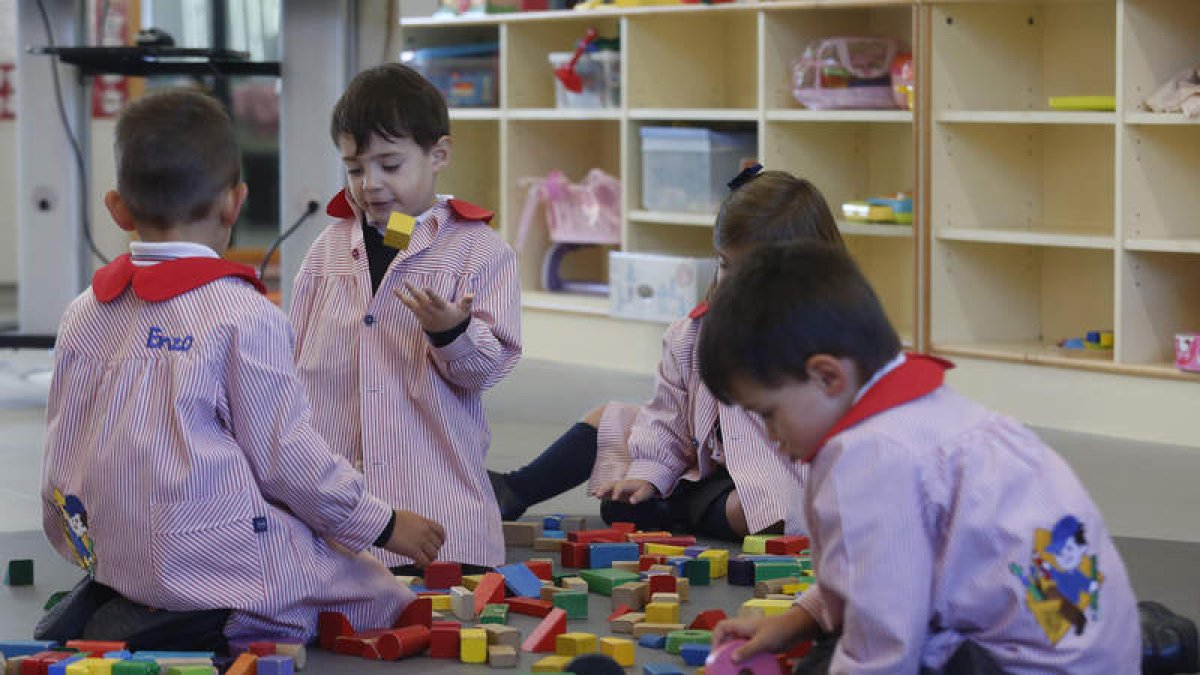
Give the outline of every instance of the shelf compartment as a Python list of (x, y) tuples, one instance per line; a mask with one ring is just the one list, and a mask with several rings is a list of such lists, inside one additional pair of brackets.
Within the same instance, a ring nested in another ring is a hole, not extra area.
[(690, 227), (680, 227), (676, 224), (653, 222), (644, 222), (629, 228), (624, 250), (632, 252), (647, 253), (693, 257), (715, 257), (712, 228)]
[(451, 135), (454, 140), (454, 148), (460, 149), (461, 154), (452, 152), (450, 165), (438, 175), (437, 188), (440, 193), (449, 194), (497, 212), (491, 226), (503, 230), (504, 222), (500, 191), (500, 122), (493, 120), (451, 119)]
[(591, 315), (608, 316), (610, 301), (607, 296), (594, 296), (542, 291), (522, 291), (522, 307), (528, 309), (535, 309)]
[(938, 239), (949, 241), (968, 241), (988, 243), (1051, 247), (1111, 250), (1115, 248), (1115, 238), (1111, 236), (1083, 235), (1064, 230), (1035, 231), (1009, 228), (1004, 229), (972, 228), (942, 227), (937, 234)]
[(1200, 189), (1196, 188), (1200, 174), (1200, 125), (1194, 126), (1149, 126), (1130, 128), (1125, 132), (1122, 214), (1123, 235), (1128, 239), (1200, 239)]
[[(508, 120), (505, 154), (508, 164), (503, 195), (506, 211), (512, 215), (504, 228), (508, 242), (515, 242), (519, 218), (529, 190), (519, 184), (522, 178), (544, 178), (551, 170), (560, 170), (572, 181), (580, 181), (591, 168), (599, 168), (613, 176), (620, 176), (620, 159), (619, 154), (621, 131), (620, 121), (584, 121), (572, 120), (554, 121)], [(539, 207), (522, 250), (517, 251), (520, 260), (522, 289), (542, 291), (541, 270), (543, 257), (550, 244), (545, 227), (544, 210)], [(576, 280), (607, 280), (607, 256), (602, 248), (575, 252), (566, 257), (561, 270), (565, 278)]]
[(887, 123), (834, 122), (795, 123), (791, 122), (767, 122), (761, 153), (766, 168), (787, 171), (809, 180), (821, 191), (835, 215), (840, 214), (842, 203), (914, 189), (913, 126)]
[[(556, 80), (548, 55), (553, 52), (572, 52), (588, 28), (596, 28), (601, 38), (613, 38), (619, 35), (620, 18), (606, 17), (580, 13), (575, 18), (553, 21), (536, 21), (512, 22), (504, 25), (504, 47), (506, 51), (502, 81), (505, 104), (511, 114), (523, 108), (542, 109), (556, 109)], [(583, 109), (568, 108), (561, 111), (570, 114)], [(597, 109), (590, 112), (601, 112), (620, 109)]]
[(651, 223), (703, 228), (713, 228), (716, 218), (716, 214), (699, 214), (695, 213), (634, 210), (628, 213), (628, 221), (642, 223)]
[(1200, 236), (1191, 238), (1167, 238), (1161, 239), (1129, 238), (1125, 240), (1124, 246), (1126, 250), (1150, 252), (1192, 254), (1200, 254)]
[(931, 7), (931, 55), (932, 109), (936, 111), (1049, 111), (1049, 96), (1116, 95), (1116, 8), (1114, 0), (1092, 0), (1077, 2), (1020, 2), (986, 3), (964, 2), (938, 4)]
[(837, 223), (839, 230), (844, 237), (865, 237), (882, 238), (911, 239), (914, 234), (913, 224), (885, 223), (868, 223), (849, 221), (842, 219), (838, 219)]
[(1144, 125), (1169, 126), (1200, 126), (1200, 118), (1187, 118), (1181, 113), (1163, 113), (1138, 112), (1134, 113), (1127, 113), (1125, 117), (1126, 124), (1135, 126)]
[[(913, 43), (913, 11), (911, 6), (806, 7), (780, 8), (765, 5), (763, 9), (763, 50), (762, 59), (765, 106), (770, 109), (791, 109), (796, 112), (819, 112), (803, 110), (793, 96), (792, 62), (802, 56), (804, 50), (809, 44), (831, 36), (854, 35), (866, 35), (897, 38), (910, 50)], [(909, 111), (892, 110), (888, 111), (853, 111), (869, 113), (909, 113)]]
[[(1060, 339), (1084, 336), (1087, 331), (1114, 329), (1114, 264), (1112, 251), (947, 241), (935, 241), (931, 261), (931, 343), (989, 350), (991, 345), (1018, 345), (1003, 350), (1017, 354), (1036, 353), (1030, 346), (1055, 346)], [(1078, 355), (1067, 353), (1067, 359)]]
[(509, 109), (506, 114), (508, 119), (515, 120), (546, 120), (550, 121), (577, 120), (585, 121), (594, 120), (618, 120), (622, 118), (622, 111), (618, 109), (549, 108), (528, 108), (526, 109)]
[(880, 123), (911, 124), (914, 119), (912, 111), (904, 110), (805, 110), (771, 109), (766, 111), (765, 117), (768, 121), (791, 122), (863, 122)]
[(945, 124), (1045, 124), (1114, 125), (1118, 119), (1114, 112), (1081, 111), (942, 111), (937, 113), (936, 121)]
[(1063, 125), (938, 125), (931, 136), (931, 216), (935, 234), (944, 230), (985, 229), (1054, 235), (1066, 233), (1091, 237), (1114, 237), (1114, 127)]
[(1148, 364), (1174, 362), (1174, 334), (1182, 332), (1200, 332), (1200, 274), (1196, 274), (1198, 260), (1192, 255), (1175, 253), (1129, 252), (1124, 256), (1121, 292), (1121, 329), (1123, 337), (1120, 347), (1121, 361)]
[[(1141, 111), (1143, 101), (1171, 79), (1186, 69), (1196, 67), (1196, 37), (1200, 32), (1200, 4), (1192, 0), (1127, 0), (1124, 4), (1124, 44), (1123, 81), (1125, 110), (1132, 112)], [(1161, 118), (1162, 116), (1147, 112), (1146, 118)], [(1174, 118), (1182, 122), (1184, 118), (1175, 114)]]
[(695, 11), (661, 14), (631, 14), (627, 17), (626, 52), (631, 67), (626, 67), (627, 99), (629, 108), (686, 109), (730, 109), (757, 110), (759, 106), (757, 78), (751, 74), (757, 73), (757, 15), (753, 12), (718, 12)]
[[(910, 238), (900, 238), (873, 236), (857, 236), (850, 233), (845, 239), (847, 249), (854, 258), (871, 284), (893, 326), (900, 335), (905, 336), (910, 346), (916, 321), (915, 302), (915, 284), (916, 278), (914, 240)], [(900, 228), (902, 226), (879, 226)]]

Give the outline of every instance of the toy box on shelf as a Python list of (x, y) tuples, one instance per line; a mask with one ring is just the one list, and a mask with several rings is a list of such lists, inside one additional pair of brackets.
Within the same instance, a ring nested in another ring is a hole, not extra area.
[(498, 83), (499, 43), (483, 43), (424, 48), (402, 53), (402, 61), (413, 67), (441, 91), (450, 107), (496, 107), (498, 103)]
[(640, 129), (642, 144), (642, 202), (645, 208), (653, 211), (715, 213), (727, 192), (726, 181), (757, 156), (757, 145), (755, 132), (723, 132), (704, 128), (647, 126)]
[(801, 57), (792, 63), (793, 97), (807, 108), (815, 110), (840, 109), (887, 109), (912, 107), (913, 76), (910, 57), (902, 42), (893, 38), (859, 37), (831, 37), (812, 43), (806, 47)]
[(704, 299), (716, 272), (717, 260), (710, 258), (695, 258), (643, 253), (609, 252), (609, 259), (611, 315), (615, 317), (651, 321), (670, 322), (682, 317)]

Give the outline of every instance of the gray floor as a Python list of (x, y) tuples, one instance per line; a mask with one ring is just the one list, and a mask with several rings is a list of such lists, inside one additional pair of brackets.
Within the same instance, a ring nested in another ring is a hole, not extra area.
[[(0, 587), (0, 639), (28, 638), (49, 593), (70, 587), (79, 575), (50, 551), (39, 531), (40, 515), (37, 497), (49, 358), (44, 352), (0, 350), (0, 561), (23, 556), (36, 559), (37, 583), (33, 588)], [(1042, 432), (1074, 464), (1107, 513), (1110, 509), (1122, 514), (1119, 532), (1118, 544), (1140, 598), (1158, 600), (1193, 619), (1200, 620), (1200, 544), (1164, 539), (1150, 523), (1167, 522), (1164, 531), (1179, 532), (1194, 524), (1196, 511), (1164, 513), (1143, 505), (1145, 495), (1131, 490), (1127, 475), (1112, 476), (1111, 465), (1129, 454), (1117, 440)], [(580, 415), (598, 403), (613, 399), (639, 401), (648, 395), (652, 378), (527, 361), (486, 397), (494, 436), (488, 464), (494, 469), (514, 469), (543, 448)], [(478, 672), (478, 667), (422, 658), (394, 664), (379, 664), (315, 653), (308, 672), (327, 673), (417, 672), (428, 673)], [(712, 606), (731, 611), (749, 596), (745, 589), (720, 584), (696, 590), (694, 599), (684, 607), (685, 620)], [(579, 488), (539, 507), (538, 512), (596, 514), (596, 503)], [(592, 595), (589, 621), (572, 622), (570, 629), (609, 634), (603, 621), (610, 609), (610, 599)], [(679, 659), (639, 648), (638, 664)], [(1179, 467), (1168, 462), (1159, 468), (1165, 478), (1192, 484), (1191, 476), (1176, 477)], [(527, 632), (536, 621), (519, 615), (510, 622)], [(517, 561), (533, 554), (529, 549), (510, 549), (510, 557)], [(528, 669), (536, 659), (527, 653), (521, 656), (521, 669)], [(1186, 457), (1186, 452), (1169, 449), (1155, 456)]]

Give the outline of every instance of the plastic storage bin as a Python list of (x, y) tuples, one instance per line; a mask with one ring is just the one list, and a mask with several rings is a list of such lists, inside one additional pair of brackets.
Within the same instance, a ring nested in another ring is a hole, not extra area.
[(480, 43), (468, 45), (425, 48), (405, 53), (402, 60), (415, 69), (434, 84), (443, 93), (449, 107), (496, 107), (498, 103), (498, 61), (499, 43)]
[(740, 171), (743, 161), (753, 161), (757, 154), (755, 132), (720, 132), (702, 128), (641, 127), (642, 153), (642, 203), (646, 210), (706, 213), (715, 213), (728, 190), (725, 184)]
[(560, 108), (593, 109), (602, 108), (616, 108), (620, 106), (620, 52), (609, 50), (601, 50), (582, 54), (574, 68), (582, 80), (583, 88), (582, 92), (577, 93), (567, 90), (559, 79), (553, 75), (553, 70), (569, 64), (574, 52), (553, 52), (548, 55), (556, 90), (556, 105)]
[(717, 269), (717, 261), (712, 258), (693, 258), (644, 253), (609, 252), (610, 299), (610, 313), (613, 317), (663, 322), (670, 322), (682, 317), (704, 299)]

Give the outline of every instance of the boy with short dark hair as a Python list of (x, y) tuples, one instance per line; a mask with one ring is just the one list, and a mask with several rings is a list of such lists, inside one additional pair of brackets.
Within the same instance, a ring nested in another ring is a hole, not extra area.
[(816, 581), (786, 614), (766, 619), (736, 619), (719, 624), (714, 638), (750, 637), (738, 658), (822, 635), (832, 636), (799, 672), (908, 673), (954, 673), (1139, 672), (1140, 636), (1134, 597), (1124, 568), (1099, 511), (1066, 463), (1027, 429), (956, 394), (941, 383), (948, 361), (900, 353), (900, 343), (868, 283), (845, 251), (809, 242), (761, 248), (718, 290), (700, 339), (701, 374), (715, 395), (761, 414), (785, 454), (810, 466), (804, 502), (810, 532)]
[(118, 185), (104, 200), (118, 226), (139, 236), (127, 253), (96, 272), (92, 285), (66, 311), (58, 332), (43, 473), (44, 531), (56, 549), (128, 601), (160, 611), (228, 610), (223, 636), (312, 639), (320, 610), (342, 611), (358, 629), (389, 627), (414, 596), (363, 550), (373, 543), (427, 561), (435, 558), (443, 537), (440, 526), (415, 514), (396, 512), (367, 492), (362, 476), (332, 452), (310, 425), (310, 408), (293, 366), (290, 329), (283, 314), (267, 300), (253, 270), (220, 259), (248, 190), (240, 177), (240, 155), (228, 117), (213, 98), (182, 90), (149, 95), (128, 106), (115, 129)]

